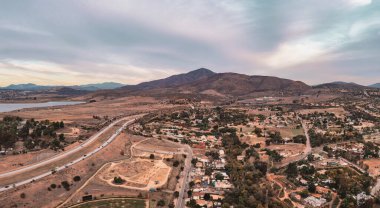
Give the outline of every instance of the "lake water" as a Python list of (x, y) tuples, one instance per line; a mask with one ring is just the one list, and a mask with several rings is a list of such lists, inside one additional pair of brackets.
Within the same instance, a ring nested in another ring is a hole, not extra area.
[(85, 103), (86, 102), (74, 101), (58, 101), (56, 102), (35, 103), (0, 103), (0, 113), (3, 112), (8, 112), (12, 111), (17, 110), (28, 108), (46, 107), (59, 106), (72, 105)]

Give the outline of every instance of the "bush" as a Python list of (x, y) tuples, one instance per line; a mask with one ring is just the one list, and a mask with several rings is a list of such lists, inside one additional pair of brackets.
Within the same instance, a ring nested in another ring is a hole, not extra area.
[(66, 181), (62, 181), (61, 184), (64, 189), (68, 191), (70, 190), (70, 184)]
[(53, 184), (50, 185), (51, 188), (54, 189), (58, 186), (57, 185), (53, 183)]
[(77, 176), (73, 177), (73, 179), (76, 183), (77, 182), (81, 180), (81, 177), (80, 176)]
[(207, 192), (204, 196), (204, 200), (208, 201), (209, 200), (211, 199), (211, 195), (208, 193)]
[(20, 196), (20, 198), (24, 199), (25, 197), (26, 199), (26, 194), (25, 193), (21, 193)]
[(173, 162), (173, 166), (176, 167), (180, 166), (179, 165), (179, 161), (177, 160)]
[(161, 206), (161, 207), (165, 206), (165, 201), (161, 199), (161, 200), (158, 201), (157, 206)]
[(116, 184), (123, 184), (124, 182), (124, 180), (120, 177), (114, 177), (114, 181), (112, 181)]

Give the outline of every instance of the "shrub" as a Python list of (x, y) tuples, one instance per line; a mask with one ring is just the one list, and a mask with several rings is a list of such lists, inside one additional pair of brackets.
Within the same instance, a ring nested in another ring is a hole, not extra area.
[(180, 166), (179, 165), (179, 161), (177, 160), (173, 162), (173, 166), (176, 167)]
[(81, 180), (81, 177), (80, 176), (77, 176), (73, 177), (73, 179), (76, 183), (77, 182)]
[(114, 182), (116, 184), (123, 184), (124, 182), (124, 180), (120, 177), (114, 177), (113, 183)]
[(61, 184), (64, 189), (68, 191), (70, 190), (70, 184), (66, 181), (62, 181)]
[(161, 199), (161, 200), (158, 201), (157, 206), (161, 206), (161, 207), (165, 206), (165, 201)]

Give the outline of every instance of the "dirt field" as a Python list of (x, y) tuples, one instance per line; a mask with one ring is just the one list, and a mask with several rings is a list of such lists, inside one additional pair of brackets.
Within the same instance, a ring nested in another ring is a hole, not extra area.
[[(112, 186), (119, 186), (132, 189), (146, 190), (150, 190), (152, 188), (158, 188), (162, 186), (167, 182), (171, 169), (168, 165), (167, 165), (161, 160), (154, 160), (142, 159), (138, 158), (131, 161), (125, 161), (117, 163), (113, 163), (106, 169), (100, 173), (99, 178), (105, 181)], [(125, 180), (125, 183), (121, 185), (117, 185), (113, 183), (114, 177), (120, 177)]]
[(368, 160), (364, 160), (363, 163), (364, 164), (367, 166), (368, 166), (368, 172), (371, 176), (375, 177), (380, 175), (380, 159), (366, 159)]
[(303, 144), (299, 144), (291, 143), (293, 144), (276, 145), (272, 145), (265, 147), (269, 149), (278, 151), (284, 158), (282, 161), (282, 162), (286, 162), (289, 160), (295, 159), (292, 157), (296, 157), (302, 154), (305, 148), (305, 145)]
[(145, 97), (123, 97), (125, 98), (112, 99), (91, 103), (87, 103), (83, 104), (67, 106), (58, 106), (45, 108), (25, 109), (22, 110), (4, 113), (0, 113), (0, 118), (6, 115), (11, 115), (18, 116), (24, 118), (34, 118), (37, 120), (43, 119), (43, 120), (47, 119), (53, 121), (59, 121), (63, 120), (65, 122), (77, 122), (81, 124), (86, 123), (91, 123), (99, 121), (93, 118), (94, 115), (102, 117), (106, 116), (111, 117), (122, 115), (128, 115), (133, 114), (171, 107), (174, 107), (174, 105), (162, 104), (157, 100), (153, 98)]
[(265, 146), (265, 139), (266, 141), (265, 137), (258, 137), (255, 135), (251, 135), (247, 136), (244, 136), (239, 139), (241, 140), (239, 141), (244, 142), (250, 145), (254, 145), (258, 143), (260, 143), (260, 146), (263, 147)]
[(298, 128), (298, 129), (294, 126), (287, 126), (289, 127), (277, 128), (269, 128), (270, 131), (276, 131), (280, 132), (281, 136), (284, 138), (293, 138), (295, 136), (300, 135), (304, 135), (304, 130), (302, 128)]
[(178, 151), (180, 147), (178, 144), (170, 142), (164, 140), (154, 139), (150, 139), (141, 143), (137, 146), (135, 147), (138, 149), (151, 150), (155, 151), (154, 150), (158, 149), (162, 151), (172, 152), (176, 152)]
[(347, 113), (343, 108), (339, 107), (337, 108), (327, 108), (311, 109), (303, 109), (299, 111), (299, 113), (304, 114), (314, 113), (315, 112), (322, 113), (326, 112), (333, 113), (339, 118), (344, 118), (347, 114)]
[[(137, 198), (135, 197), (144, 198), (150, 198), (150, 207), (156, 207), (156, 202), (161, 199), (164, 199), (168, 204), (173, 198), (172, 192), (175, 188), (178, 182), (176, 178), (180, 173), (181, 164), (177, 167), (171, 167), (170, 175), (166, 178), (167, 182), (163, 186), (154, 183), (155, 186), (159, 185), (165, 192), (150, 192), (145, 188), (138, 189), (141, 184), (129, 182), (125, 183), (130, 186), (125, 186), (110, 184), (109, 181), (102, 179), (102, 178), (107, 170), (110, 175), (106, 176), (111, 180), (113, 179), (111, 174), (113, 174), (118, 171), (135, 180), (141, 179), (144, 173), (149, 173), (149, 169), (155, 166), (152, 163), (150, 159), (138, 158), (134, 158), (112, 163), (109, 163), (88, 181), (87, 181), (85, 186), (77, 192), (67, 204), (67, 205), (80, 202), (83, 195), (92, 194), (96, 199), (111, 197), (130, 197)], [(142, 141), (146, 140), (147, 138), (139, 136), (128, 135), (128, 139), (134, 144), (138, 144)], [(165, 159), (164, 163), (168, 166), (167, 164), (171, 164), (173, 160), (178, 160), (182, 165), (184, 159), (182, 155), (174, 155), (172, 159)], [(162, 180), (162, 176), (166, 175), (158, 172), (159, 180)], [(155, 181), (154, 176), (153, 174), (152, 181)]]

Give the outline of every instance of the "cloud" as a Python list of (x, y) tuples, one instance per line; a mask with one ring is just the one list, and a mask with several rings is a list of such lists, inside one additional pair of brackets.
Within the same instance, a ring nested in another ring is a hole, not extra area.
[(364, 6), (368, 5), (372, 3), (372, 0), (347, 0), (348, 3), (353, 6)]
[[(36, 82), (50, 84), (60, 83), (73, 84), (106, 81), (117, 81), (129, 84), (155, 79), (203, 67), (207, 67), (218, 72), (231, 71), (248, 74), (274, 75), (316, 83), (324, 81), (317, 76), (318, 71), (308, 70), (325, 67), (337, 74), (343, 73), (350, 77), (356, 77), (364, 83), (374, 82), (379, 76), (373, 71), (378, 62), (373, 56), (380, 53), (380, 48), (376, 47), (379, 40), (380, 23), (379, 2), (351, 0), (329, 1), (290, 0), (285, 4), (279, 4), (271, 0), (264, 1), (254, 0), (196, 0), (192, 1), (178, 0), (137, 1), (125, 0), (101, 0), (97, 1), (79, 0), (55, 1), (38, 0), (26, 2), (5, 1), (0, 8), (0, 85), (24, 82), (20, 75), (31, 76), (30, 82)], [(353, 63), (349, 66), (345, 64), (348, 60)], [(366, 73), (356, 73), (355, 69)], [(306, 70), (309, 74), (301, 73)]]

